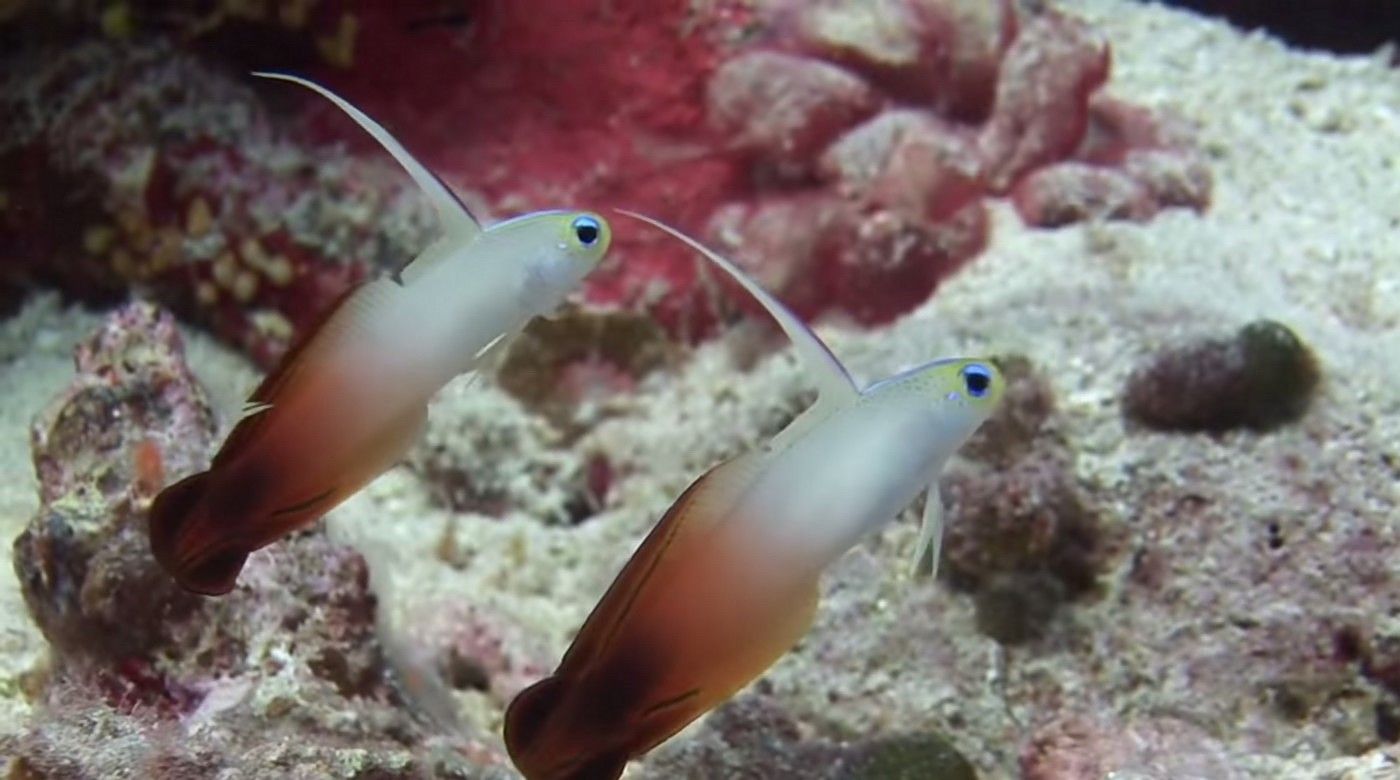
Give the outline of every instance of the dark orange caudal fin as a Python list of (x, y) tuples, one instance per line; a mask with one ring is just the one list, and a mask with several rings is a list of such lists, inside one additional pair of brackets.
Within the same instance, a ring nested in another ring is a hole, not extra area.
[[(634, 553), (581, 628), (554, 674), (519, 694), (507, 709), (504, 736), (510, 757), (528, 780), (612, 780), (619, 777), (626, 763), (679, 729), (667, 718), (673, 705), (691, 701), (700, 691), (686, 691), (678, 696), (664, 696), (661, 703), (641, 712), (642, 700), (652, 694), (643, 663), (617, 658), (616, 640), (627, 633), (633, 607), (656, 575), (689, 536), (712, 527), (726, 516), (737, 495), (750, 484), (766, 456), (759, 450), (721, 464), (695, 481), (676, 501)], [(612, 692), (598, 699), (581, 691), (579, 686)], [(579, 723), (550, 723), (552, 717), (579, 718)], [(689, 714), (680, 725), (694, 718)]]
[(615, 751), (595, 758), (585, 763), (566, 771), (566, 773), (559, 776), (558, 780), (617, 780), (622, 774), (627, 762), (626, 756)]
[[(347, 338), (354, 338), (371, 318), (367, 313), (391, 299), (399, 289), (393, 282), (380, 279), (353, 288), (327, 310), (317, 325), (310, 329), (255, 390), (248, 401), (250, 410), (235, 426), (211, 461), (209, 471), (195, 475), (165, 489), (153, 502), (149, 515), (149, 536), (153, 554), (164, 569), (186, 589), (204, 595), (221, 595), (232, 590), (249, 553), (264, 542), (239, 542), (238, 533), (248, 533), (250, 524), (260, 518), (262, 494), (246, 485), (230, 486), (226, 475), (231, 467), (260, 442), (267, 426), (278, 424), (267, 412), (286, 392), (294, 392), (299, 380), (331, 358)], [(286, 530), (315, 518), (316, 510), (337, 494), (333, 487), (317, 495), (271, 512), (271, 517), (282, 521)], [(214, 486), (210, 475), (219, 475), (218, 496), (213, 500), (207, 495)]]
[(551, 676), (534, 683), (516, 696), (509, 705), (505, 717), (503, 736), (508, 752), (517, 766), (521, 766), (534, 751), (546, 721), (555, 710), (565, 691), (566, 683), (560, 676)]
[(204, 595), (222, 595), (232, 590), (249, 552), (224, 545), (210, 545), (207, 536), (213, 525), (201, 521), (206, 510), (202, 499), (207, 488), (209, 474), (205, 472), (191, 476), (167, 488), (155, 498), (148, 515), (148, 532), (152, 552), (157, 561), (184, 589)]
[(503, 737), (512, 759), (527, 780), (615, 780), (621, 776), (629, 757), (624, 751), (613, 749), (593, 755), (559, 756), (553, 751), (542, 750), (539, 740), (549, 717), (556, 712), (569, 684), (563, 677), (550, 676), (529, 687), (514, 699), (507, 710)]

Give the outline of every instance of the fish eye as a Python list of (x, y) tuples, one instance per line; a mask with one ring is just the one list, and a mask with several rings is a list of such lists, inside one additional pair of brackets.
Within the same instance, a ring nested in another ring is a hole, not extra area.
[(983, 365), (974, 363), (964, 367), (961, 372), (966, 389), (971, 396), (978, 398), (985, 396), (990, 387), (992, 376), (991, 371)]
[(598, 220), (590, 216), (580, 216), (573, 220), (571, 227), (574, 235), (581, 245), (585, 247), (591, 247), (597, 242), (601, 234), (602, 228)]

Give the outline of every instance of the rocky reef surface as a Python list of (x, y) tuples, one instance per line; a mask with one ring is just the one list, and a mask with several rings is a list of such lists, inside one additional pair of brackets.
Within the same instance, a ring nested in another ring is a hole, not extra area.
[[(981, 252), (987, 241), (989, 203), (1009, 198), (1030, 225), (1062, 225), (1090, 218), (1145, 220), (1170, 207), (1204, 208), (1210, 200), (1210, 169), (1181, 122), (1104, 93), (1111, 69), (1109, 42), (1073, 15), (1008, 0), (746, 1), (624, 0), (597, 5), (559, 0), (523, 4), (495, 1), (435, 15), (429, 4), (327, 0), (272, 9), (265, 3), (215, 2), (198, 12), (181, 2), (23, 5), (0, 19), (0, 38), (13, 41), (0, 81), (0, 166), (13, 171), (0, 198), (0, 285), (44, 281), (90, 301), (111, 302), (134, 286), (268, 366), (350, 283), (399, 265), (430, 236), (430, 222), (410, 186), (359, 129), (321, 99), (238, 73), (281, 68), (321, 79), (385, 123), (488, 218), (565, 205), (635, 208), (719, 243), (804, 316), (835, 314), (866, 325), (888, 322), (924, 302), (941, 280)], [(585, 295), (592, 304), (644, 312), (684, 342), (698, 340), (741, 313), (679, 246), (652, 231), (620, 231), (609, 264), (592, 276)]]
[[(1147, 222), (1110, 219), (1111, 211), (1052, 230), (1026, 226), (1026, 197), (987, 201), (988, 245), (912, 313), (873, 333), (826, 325), (821, 332), (862, 379), (942, 354), (997, 354), (1012, 383), (1005, 406), (950, 469), (943, 487), (951, 521), (938, 582), (913, 582), (903, 575), (917, 529), (913, 511), (847, 555), (827, 576), (814, 631), (751, 688), (630, 769), (629, 778), (1035, 778), (1384, 778), (1400, 772), (1400, 591), (1395, 518), (1400, 500), (1400, 247), (1397, 243), (1400, 76), (1381, 59), (1308, 55), (1176, 11), (1114, 0), (1063, 4), (1113, 47), (1114, 72), (1103, 93), (1189, 122), (1214, 183), (1209, 211), (1166, 210)], [(308, 533), (253, 555), (245, 583), (225, 600), (193, 600), (165, 586), (137, 545), (140, 513), (154, 486), (198, 466), (257, 377), (247, 360), (145, 303), (86, 313), (41, 296), (0, 327), (0, 529), (15, 539), (12, 579), (0, 576), (0, 751), (13, 777), (512, 777), (497, 737), (503, 708), (515, 692), (549, 669), (635, 543), (696, 473), (778, 431), (811, 398), (794, 361), (751, 324), (695, 348), (637, 313), (576, 312), (570, 329), (534, 327), (494, 383), (449, 387), (433, 407), (427, 436), (411, 457)], [(837, 65), (884, 94), (902, 88), (897, 69), (869, 71), (857, 55), (792, 45), (766, 54)], [(787, 30), (822, 29), (775, 6)], [(1275, 407), (1242, 403), (1268, 384)]]

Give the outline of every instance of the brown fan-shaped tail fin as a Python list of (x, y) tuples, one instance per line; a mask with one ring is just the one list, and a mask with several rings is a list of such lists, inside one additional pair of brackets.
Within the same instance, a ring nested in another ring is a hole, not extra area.
[(246, 562), (249, 553), (225, 550), (187, 567), (173, 575), (181, 587), (188, 591), (205, 596), (217, 596), (231, 592), (237, 583), (237, 578)]
[(622, 774), (628, 760), (627, 756), (619, 752), (612, 752), (595, 758), (572, 770), (565, 776), (557, 780), (617, 780)]
[(550, 676), (528, 687), (514, 698), (507, 709), (503, 731), (503, 736), (508, 752), (518, 767), (528, 764), (531, 756), (538, 753), (539, 740), (546, 722), (565, 694), (567, 682), (559, 676)]
[[(630, 758), (624, 749), (599, 750), (596, 745), (557, 745), (557, 732), (546, 728), (548, 721), (568, 692), (569, 680), (559, 676), (551, 676), (535, 684), (516, 696), (507, 710), (504, 731), (504, 740), (512, 760), (527, 780), (618, 780)], [(580, 760), (560, 760), (566, 756), (586, 756)]]
[(206, 510), (203, 499), (208, 485), (208, 471), (187, 478), (168, 487), (157, 496), (150, 509), (148, 517), (148, 533), (152, 552), (157, 561), (184, 589), (204, 595), (221, 595), (232, 590), (249, 552), (231, 548), (226, 544), (212, 544), (206, 537), (216, 525), (203, 521)]
[(194, 514), (198, 511), (207, 486), (208, 476), (207, 472), (196, 474), (167, 487), (154, 500), (148, 513), (148, 533), (153, 554), (162, 567), (173, 574), (177, 567), (177, 547)]

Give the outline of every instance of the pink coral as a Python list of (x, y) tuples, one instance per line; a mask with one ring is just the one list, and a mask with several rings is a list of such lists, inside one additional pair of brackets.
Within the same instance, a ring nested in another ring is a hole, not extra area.
[(981, 160), (971, 132), (927, 112), (909, 109), (887, 111), (854, 128), (824, 152), (820, 161), (821, 172), (844, 194), (878, 207), (897, 210), (913, 218), (940, 219), (978, 199), (985, 187)]
[(993, 89), (1002, 56), (1017, 32), (1018, 16), (1011, 0), (880, 0), (876, 2), (851, 2), (847, 0), (825, 0), (809, 3), (790, 2), (779, 7), (779, 27), (802, 51), (846, 65), (866, 75), (898, 101), (931, 105), (940, 113), (966, 121), (981, 121), (990, 109)]
[(1090, 98), (1087, 129), (1072, 159), (1038, 169), (1017, 183), (1012, 192), (1013, 203), (1024, 221), (1035, 226), (1052, 227), (1092, 218), (1146, 220), (1168, 206), (1203, 209), (1208, 205), (1213, 180), (1202, 156), (1190, 145), (1188, 132), (1173, 123), (1162, 121), (1147, 111), (1099, 93)]
[(834, 65), (775, 52), (757, 51), (733, 57), (718, 68), (708, 84), (708, 113), (721, 132), (731, 133), (737, 146), (764, 158), (779, 161), (809, 161), (845, 127), (876, 110), (877, 94), (857, 76)]
[(1026, 780), (1084, 780), (1122, 775), (1138, 777), (1209, 777), (1224, 780), (1241, 775), (1234, 768), (1224, 745), (1201, 728), (1183, 720), (1159, 717), (1138, 719), (1124, 724), (1112, 724), (1073, 714), (1064, 716), (1039, 728), (1021, 754), (1021, 776)]
[[(236, 24), (223, 18), (174, 27), (188, 42), (250, 66), (292, 62), (360, 104), (489, 216), (564, 205), (629, 207), (658, 217), (731, 250), (807, 318), (836, 313), (863, 323), (883, 323), (913, 308), (986, 245), (985, 199), (1010, 195), (1027, 223), (1049, 227), (1091, 217), (1146, 219), (1167, 206), (1205, 207), (1210, 175), (1182, 135), (1146, 111), (1103, 96), (1111, 56), (1102, 36), (1067, 14), (996, 0), (895, 0), (709, 4), (702, 14), (682, 0), (613, 0), (601, 14), (570, 0), (521, 3), (476, 3), (468, 14), (426, 17), (410, 4), (324, 3), (304, 19), (255, 13)], [(379, 158), (371, 140), (325, 102), (266, 88), (267, 99), (304, 107), (285, 124), (272, 121), (248, 91), (187, 51), (145, 43), (120, 49), (105, 43), (75, 46), (56, 69), (8, 68), (0, 99), (23, 130), (1, 155), (16, 164), (20, 208), (0, 211), (0, 244), (21, 260), (18, 273), (98, 295), (139, 283), (267, 363), (350, 282), (409, 259), (432, 232), (426, 215), (396, 171), (323, 148), (332, 139)], [(633, 226), (618, 230), (612, 259), (586, 283), (589, 301), (646, 312), (683, 341), (703, 338), (724, 321), (724, 306), (688, 250)], [(36, 113), (35, 94), (58, 94), (73, 110)], [(60, 210), (66, 192), (82, 193), (75, 210)], [(335, 70), (306, 67), (313, 55)]]
[[(1053, 226), (1095, 217), (1146, 219), (1165, 206), (1205, 206), (1210, 178), (1179, 135), (1166, 132), (1149, 113), (1098, 95), (1108, 77), (1110, 58), (1107, 43), (1083, 22), (1055, 11), (1018, 12), (1012, 4), (935, 0), (883, 0), (866, 3), (825, 0), (813, 3), (777, 4), (769, 20), (772, 45), (791, 54), (765, 54), (763, 62), (781, 63), (784, 80), (803, 72), (831, 93), (827, 112), (797, 111), (781, 104), (742, 112), (710, 104), (730, 142), (761, 156), (746, 186), (712, 215), (708, 232), (805, 317), (835, 312), (869, 325), (884, 322), (920, 304), (944, 278), (981, 251), (986, 241), (985, 197), (1013, 194), (1020, 213), (1032, 225)], [(755, 61), (760, 54), (741, 53), (720, 68), (712, 81), (712, 94), (771, 95), (777, 69), (730, 65)], [(797, 158), (812, 139), (831, 136), (841, 130), (810, 162)], [(882, 111), (869, 116), (867, 92), (854, 85), (865, 83), (880, 90)], [(831, 71), (845, 67), (864, 82), (838, 79)], [(752, 143), (754, 137), (787, 139), (786, 146)], [(810, 85), (797, 93), (804, 98), (816, 93)], [(777, 178), (753, 173), (777, 169)]]
[(1002, 193), (1030, 171), (1071, 155), (1087, 130), (1089, 96), (1108, 79), (1110, 62), (1107, 43), (1084, 23), (1057, 13), (1047, 12), (1033, 17), (1023, 26), (1003, 61), (992, 115), (982, 130), (979, 140), (988, 169), (988, 183), (993, 192)]
[[(0, 140), (0, 167), (14, 165), (23, 175), (7, 184), (13, 207), (0, 211), (0, 246), (20, 261), (0, 271), (0, 277), (54, 283), (90, 301), (120, 298), (129, 286), (149, 290), (173, 308), (208, 327), (267, 365), (336, 298), (371, 269), (386, 267), (422, 239), (427, 220), (401, 197), (408, 190), (385, 164), (360, 162), (328, 149), (303, 149), (269, 127), (267, 116), (249, 89), (191, 56), (160, 45), (117, 46), (94, 41), (16, 69), (0, 85), (0, 101), (14, 128)], [(388, 230), (397, 219), (398, 235)]]

